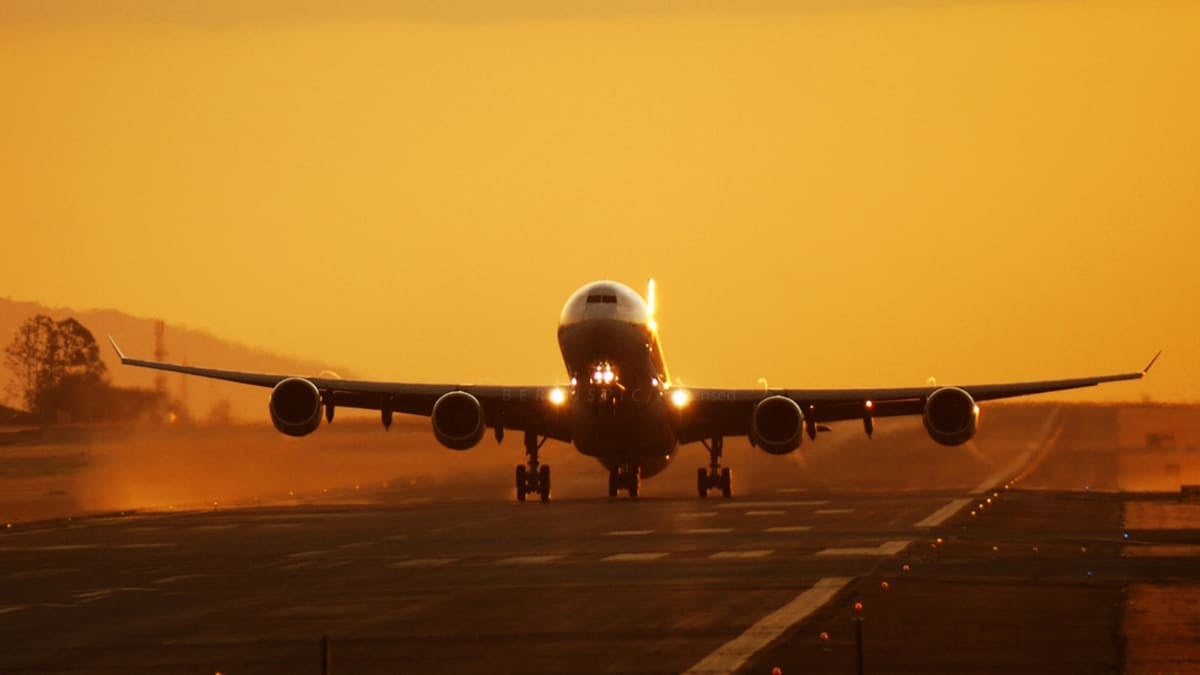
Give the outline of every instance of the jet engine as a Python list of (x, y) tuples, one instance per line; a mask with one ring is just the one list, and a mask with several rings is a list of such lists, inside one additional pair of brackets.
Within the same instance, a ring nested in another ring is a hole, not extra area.
[(931, 438), (942, 445), (953, 446), (965, 443), (974, 436), (977, 428), (979, 409), (967, 391), (953, 387), (942, 387), (930, 394), (925, 403), (923, 414), (923, 423)]
[(269, 408), (271, 419), (277, 430), (287, 435), (298, 437), (307, 435), (316, 430), (320, 423), (322, 414), (322, 401), (320, 391), (311, 381), (303, 378), (288, 378), (279, 382), (273, 389), (270, 397)]
[(478, 399), (469, 393), (461, 391), (452, 391), (441, 396), (434, 404), (431, 416), (434, 435), (439, 442), (446, 447), (455, 450), (467, 450), (479, 443), (486, 430), (484, 409)]
[(780, 395), (774, 395), (763, 399), (756, 404), (751, 415), (750, 441), (756, 446), (773, 455), (785, 455), (795, 450), (800, 446), (804, 427), (804, 415), (799, 405), (793, 399)]

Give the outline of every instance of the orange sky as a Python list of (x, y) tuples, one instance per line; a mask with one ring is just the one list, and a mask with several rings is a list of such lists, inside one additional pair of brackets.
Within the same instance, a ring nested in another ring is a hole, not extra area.
[(1200, 281), (1193, 262), (1200, 251), (1200, 4), (1193, 2), (828, 2), (690, 3), (598, 3), (517, 2), (500, 11), (489, 2), (415, 3), (351, 2), (336, 10), (305, 2), (90, 1), (51, 3), (17, 0), (0, 5), (0, 228), (0, 295), (80, 307), (111, 307), (208, 329), (238, 341), (348, 366), (361, 376), (422, 381), (547, 382), (563, 379), (553, 334), (560, 305), (579, 283), (607, 276), (643, 289), (649, 275), (658, 278), (662, 334), (673, 375), (687, 384), (809, 386), (987, 381), (1139, 369), (1160, 346), (1168, 351), (1150, 380), (1085, 392), (1084, 398), (1200, 400)]

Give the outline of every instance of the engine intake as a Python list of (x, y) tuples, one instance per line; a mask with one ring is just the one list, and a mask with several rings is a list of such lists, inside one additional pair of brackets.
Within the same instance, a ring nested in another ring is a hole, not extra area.
[(486, 430), (484, 409), (478, 399), (468, 392), (452, 391), (441, 396), (434, 404), (431, 416), (434, 435), (439, 442), (446, 447), (455, 450), (466, 450), (478, 445)]
[(794, 451), (800, 446), (804, 427), (804, 415), (799, 405), (793, 399), (780, 395), (774, 395), (763, 399), (756, 404), (752, 412), (750, 439), (754, 445), (773, 455), (783, 455)]
[(978, 421), (979, 410), (971, 396), (964, 390), (952, 387), (944, 387), (936, 390), (928, 396), (924, 407), (923, 422), (926, 429), (932, 439), (942, 445), (953, 446), (965, 443), (975, 435)]
[(311, 381), (303, 378), (288, 378), (279, 382), (272, 391), (269, 403), (269, 410), (272, 421), (277, 430), (287, 435), (297, 437), (308, 435), (320, 425), (322, 410), (322, 403), (320, 391)]

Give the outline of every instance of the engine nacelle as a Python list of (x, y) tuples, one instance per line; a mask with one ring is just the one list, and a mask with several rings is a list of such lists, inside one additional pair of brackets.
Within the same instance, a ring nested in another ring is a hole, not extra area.
[(750, 429), (750, 440), (756, 446), (773, 455), (783, 455), (794, 451), (800, 446), (804, 429), (804, 416), (800, 406), (793, 400), (785, 396), (775, 395), (763, 399), (757, 403), (752, 411)]
[(273, 389), (270, 397), (269, 408), (271, 419), (277, 430), (287, 435), (298, 437), (307, 435), (315, 431), (320, 424), (323, 409), (320, 391), (310, 380), (295, 377), (282, 380)]
[(461, 391), (452, 391), (441, 396), (434, 404), (431, 416), (434, 435), (439, 442), (446, 447), (455, 450), (466, 450), (478, 445), (486, 430), (484, 409), (478, 399), (469, 393)]
[(953, 446), (965, 443), (975, 435), (978, 423), (979, 409), (970, 395), (964, 390), (953, 387), (942, 387), (930, 394), (925, 403), (923, 415), (923, 423), (931, 438), (942, 445)]

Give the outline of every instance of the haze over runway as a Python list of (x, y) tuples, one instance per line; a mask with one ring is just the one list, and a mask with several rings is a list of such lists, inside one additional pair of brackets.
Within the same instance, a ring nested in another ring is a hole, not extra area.
[(1194, 272), (1200, 153), (1200, 58), (1193, 46), (1200, 8), (1189, 2), (759, 3), (713, 3), (698, 11), (664, 3), (507, 3), (347, 3), (336, 9), (297, 3), (87, 2), (54, 5), (18, 0), (0, 7), (0, 83), (8, 101), (0, 112), (1, 294), (78, 307), (107, 306), (205, 328), (230, 339), (351, 367), (361, 377), (537, 383), (563, 377), (552, 324), (566, 293), (587, 279), (609, 276), (640, 287), (650, 275), (658, 279), (664, 344), (679, 379), (689, 385), (750, 386), (761, 376), (775, 385), (839, 386), (1035, 378), (1136, 368), (1158, 347), (1168, 353), (1155, 376), (1135, 386), (1070, 393), (1066, 397), (1196, 399), (1199, 280)]

